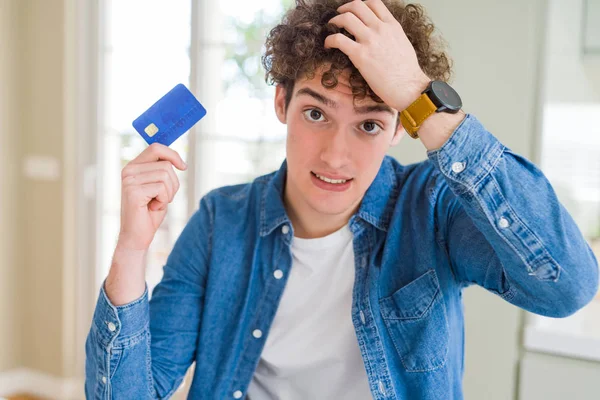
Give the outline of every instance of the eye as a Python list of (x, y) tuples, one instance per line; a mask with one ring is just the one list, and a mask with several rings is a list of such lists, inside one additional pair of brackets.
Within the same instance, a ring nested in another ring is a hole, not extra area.
[(323, 116), (322, 112), (318, 109), (312, 108), (313, 109), (308, 109), (304, 111), (303, 112), (305, 118), (312, 122), (321, 122), (320, 118), (324, 117)]
[(373, 121), (366, 121), (360, 124), (363, 128), (364, 126), (363, 131), (369, 135), (374, 136), (380, 133), (383, 128), (379, 125)]

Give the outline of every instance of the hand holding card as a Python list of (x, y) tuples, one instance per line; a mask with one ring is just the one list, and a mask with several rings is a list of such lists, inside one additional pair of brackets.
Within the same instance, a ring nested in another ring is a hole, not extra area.
[(178, 84), (133, 122), (133, 126), (149, 145), (144, 151), (126, 165), (122, 170), (121, 211), (121, 224), (118, 245), (120, 249), (140, 251), (148, 248), (167, 211), (168, 204), (172, 202), (180, 186), (179, 181), (174, 169), (185, 170), (187, 166), (179, 154), (168, 146), (188, 130), (206, 114), (206, 110), (183, 84)]
[(180, 187), (179, 181), (174, 169), (187, 170), (187, 165), (176, 151), (160, 143), (152, 143), (122, 169), (121, 207), (120, 230), (110, 270), (105, 283), (106, 294), (113, 304), (117, 306), (126, 304), (138, 298), (143, 294), (145, 287), (146, 254), (155, 235), (166, 215), (168, 206), (173, 200)]
[(159, 143), (168, 146), (186, 132), (202, 118), (206, 115), (206, 110), (202, 105), (186, 87), (182, 84), (178, 84), (135, 120), (132, 125), (148, 144)]
[(140, 297), (145, 289), (145, 278), (146, 254), (157, 231), (166, 216), (168, 204), (172, 202), (181, 185), (174, 169), (186, 170), (187, 166), (179, 154), (168, 146), (189, 129), (205, 115), (206, 111), (189, 90), (183, 84), (178, 84), (133, 122), (133, 126), (149, 145), (145, 150), (123, 168), (122, 173), (120, 231), (110, 270), (104, 285), (107, 295), (114, 305), (124, 305)]

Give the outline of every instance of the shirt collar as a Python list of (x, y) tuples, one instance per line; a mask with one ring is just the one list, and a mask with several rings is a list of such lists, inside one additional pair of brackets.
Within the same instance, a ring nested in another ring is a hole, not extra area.
[(262, 197), (261, 204), (260, 231), (260, 236), (264, 236), (268, 235), (279, 226), (286, 222), (290, 222), (285, 209), (283, 200), (284, 198), (284, 191), (287, 172), (287, 161), (284, 160), (279, 170), (267, 181), (267, 185)]
[(395, 201), (390, 201), (398, 198), (399, 184), (394, 167), (394, 163), (399, 166), (391, 157), (385, 155), (377, 175), (365, 194), (356, 215), (360, 218), (381, 230), (387, 232), (393, 211), (395, 207)]
[[(390, 199), (396, 199), (399, 188), (399, 184), (394, 167), (394, 162), (391, 157), (385, 156), (377, 175), (367, 191), (355, 216), (383, 231), (387, 231), (394, 207), (394, 203)], [(283, 201), (285, 184), (287, 173), (287, 161), (284, 160), (279, 170), (268, 180), (261, 200), (260, 235), (264, 236), (268, 235), (281, 225), (287, 222), (291, 224), (286, 212)]]

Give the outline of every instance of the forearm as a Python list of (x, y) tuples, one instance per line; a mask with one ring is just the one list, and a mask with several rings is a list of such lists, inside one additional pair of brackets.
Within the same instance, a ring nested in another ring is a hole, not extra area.
[(108, 297), (113, 305), (120, 306), (131, 302), (140, 297), (144, 293), (145, 287), (145, 274), (147, 250), (132, 250), (124, 249), (117, 245), (114, 253), (110, 270), (106, 280), (104, 288)]
[(441, 148), (464, 119), (466, 115), (464, 111), (460, 110), (457, 114), (453, 114), (442, 112), (433, 114), (423, 122), (418, 132), (419, 138), (429, 152)]

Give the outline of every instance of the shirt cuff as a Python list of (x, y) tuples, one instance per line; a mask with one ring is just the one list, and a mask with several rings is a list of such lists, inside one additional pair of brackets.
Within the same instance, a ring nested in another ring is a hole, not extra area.
[(104, 281), (100, 289), (100, 293), (93, 319), (99, 338), (105, 346), (114, 341), (113, 347), (138, 336), (149, 328), (149, 314), (148, 291), (147, 284), (142, 296), (132, 302), (119, 306), (114, 306), (110, 301), (104, 289)]
[(479, 182), (493, 170), (502, 155), (505, 148), (491, 133), (486, 130), (476, 117), (468, 113), (460, 124), (441, 148), (427, 151), (427, 157), (440, 171), (446, 177), (450, 187), (458, 194), (473, 190)]

